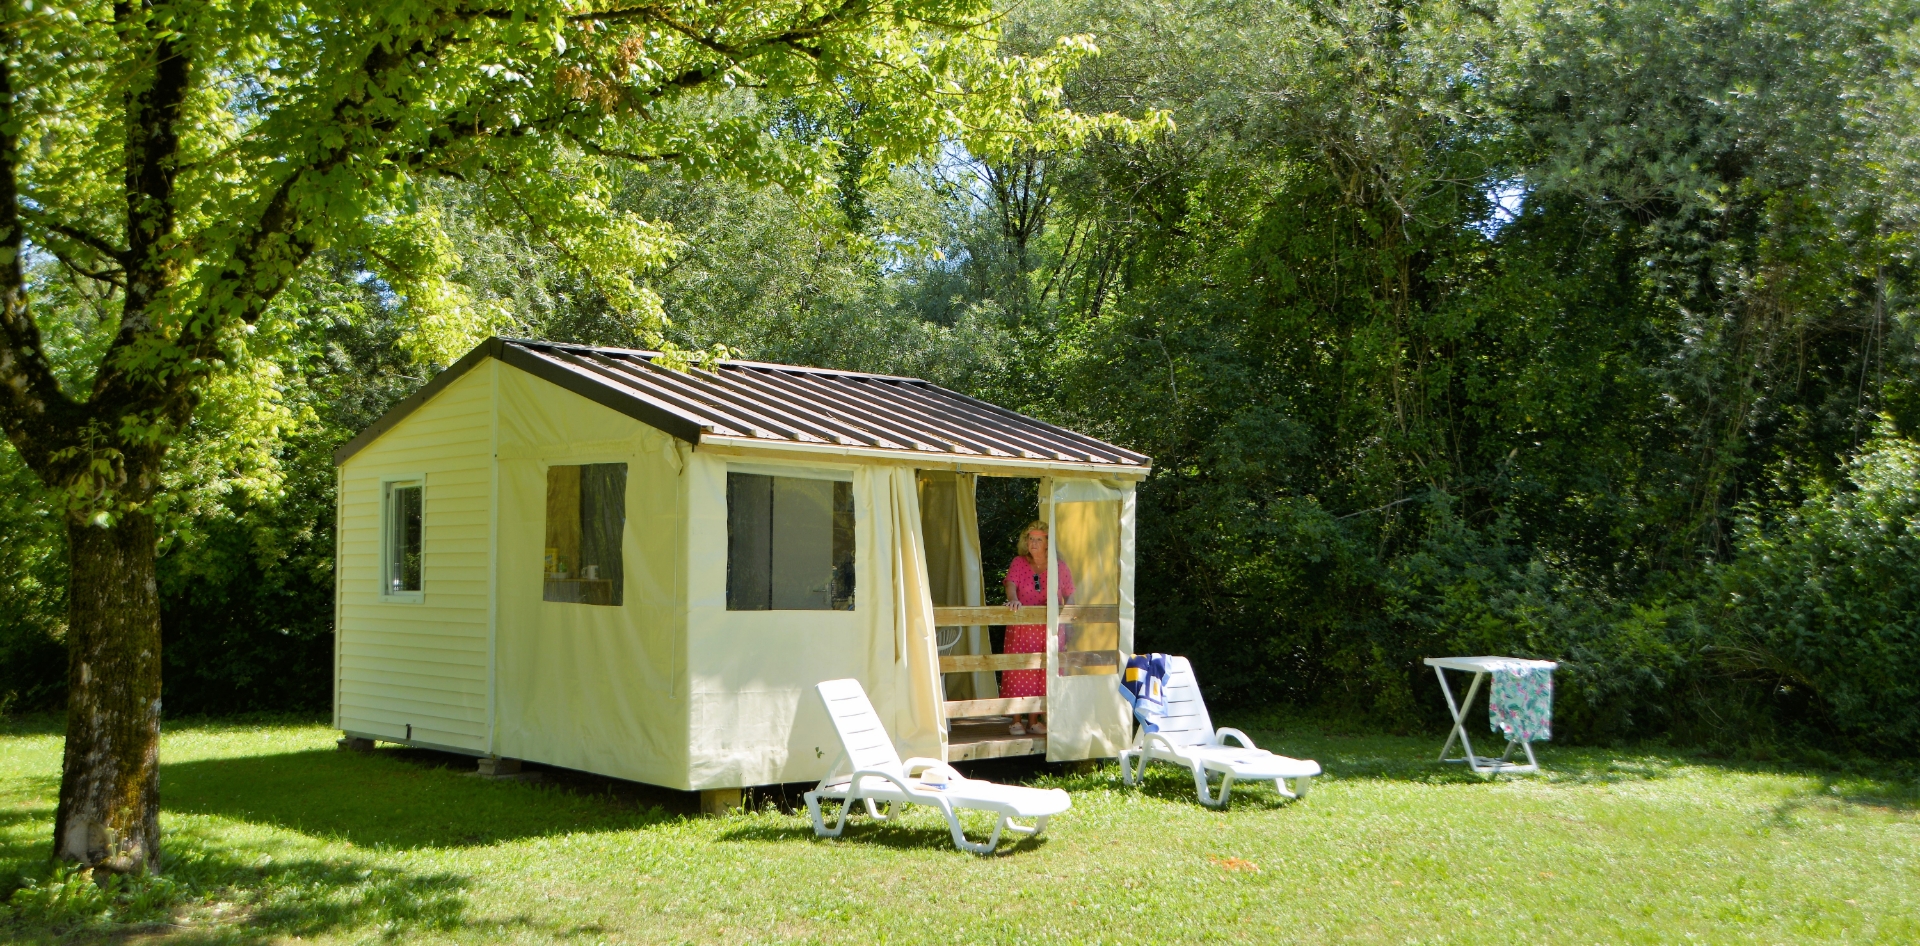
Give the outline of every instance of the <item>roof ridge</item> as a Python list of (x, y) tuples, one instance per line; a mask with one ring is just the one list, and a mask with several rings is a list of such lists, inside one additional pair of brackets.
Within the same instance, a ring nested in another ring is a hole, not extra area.
[[(850, 370), (739, 359), (723, 359), (718, 363), (724, 367), (761, 369), (866, 378), (938, 386), (932, 382), (920, 378)], [(543, 346), (573, 350), (615, 353), (639, 356), (651, 360), (663, 356), (660, 351), (506, 336), (499, 336), (500, 341), (509, 344), (528, 346)]]
[(731, 359), (710, 368), (671, 372), (658, 364), (659, 351), (498, 336), (487, 339), (334, 452), (335, 464), (342, 463), (488, 357), (626, 415), (696, 446), (712, 437), (720, 443), (788, 444), (798, 449), (822, 445), (914, 457), (943, 456), (963, 461), (1071, 464), (1077, 470), (1151, 468), (1151, 457), (1062, 426), (918, 378)]

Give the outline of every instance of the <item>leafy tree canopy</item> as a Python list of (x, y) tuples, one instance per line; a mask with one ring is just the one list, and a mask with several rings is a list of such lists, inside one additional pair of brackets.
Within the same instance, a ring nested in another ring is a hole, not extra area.
[[(1057, 74), (1089, 50), (1085, 40), (1066, 40), (1036, 58), (999, 56), (986, 4), (970, 0), (816, 3), (252, 3), (248, 2), (25, 3), (6, 11), (1, 232), (9, 236), (5, 423), (28, 462), (67, 492), (67, 505), (91, 518), (146, 501), (154, 486), (127, 483), (128, 453), (156, 454), (187, 422), (202, 379), (228, 363), (302, 263), (320, 247), (355, 248), (406, 303), (414, 347), (442, 358), (513, 317), (448, 277), (457, 262), (435, 212), (434, 178), (466, 182), (491, 214), (549, 234), (559, 262), (650, 333), (662, 327), (659, 300), (641, 281), (673, 253), (672, 230), (610, 203), (609, 161), (672, 164), (803, 190), (823, 186), (849, 141), (884, 162), (917, 153), (944, 137), (959, 136), (986, 154), (1030, 135), (1075, 138), (1101, 123), (1057, 109)], [(121, 312), (93, 322), (98, 363), (58, 371), (34, 322), (22, 265), (44, 252), (85, 281), (75, 296), (119, 300)]]

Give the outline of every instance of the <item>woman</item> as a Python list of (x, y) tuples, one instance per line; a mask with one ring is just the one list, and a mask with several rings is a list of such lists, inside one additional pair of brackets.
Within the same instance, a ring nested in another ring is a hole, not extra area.
[[(1017, 543), (1017, 555), (1010, 565), (1006, 577), (1007, 607), (1015, 611), (1022, 606), (1044, 606), (1047, 598), (1046, 567), (1049, 538), (1045, 522), (1034, 521), (1024, 529)], [(1045, 696), (1046, 690), (1045, 669), (1003, 671), (999, 695), (1004, 698)], [(1008, 625), (1003, 649), (1005, 653), (1042, 653), (1046, 647), (1046, 624)], [(1010, 735), (1045, 734), (1048, 730), (1040, 713), (1027, 715), (1025, 726), (1017, 713), (1009, 729)], [(1075, 593), (1072, 578), (1065, 561), (1056, 563), (1060, 603), (1066, 604)]]

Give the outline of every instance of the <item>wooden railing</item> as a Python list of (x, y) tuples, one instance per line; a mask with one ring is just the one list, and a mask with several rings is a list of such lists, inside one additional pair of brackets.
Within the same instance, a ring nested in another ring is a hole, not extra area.
[(1031, 669), (1044, 669), (1046, 656), (1044, 652), (1006, 654), (949, 656), (940, 658), (940, 673), (950, 673), (997, 671)]
[[(992, 626), (1046, 624), (1048, 610), (1043, 606), (1026, 606), (1014, 611), (1001, 604), (971, 607), (937, 607), (933, 609), (936, 626), (947, 627), (981, 625)], [(988, 672), (1046, 668), (1046, 653), (1016, 653), (1012, 654), (948, 656), (939, 658), (940, 673)], [(1041, 697), (946, 701), (944, 714), (948, 719), (1046, 712), (1046, 699)], [(1118, 623), (1118, 605), (1062, 605), (1059, 612), (1062, 623), (1093, 624)], [(1119, 656), (1090, 653), (1080, 659), (1104, 665), (1114, 663)]]
[[(944, 627), (978, 625), (998, 626), (1011, 625), (1045, 624), (1047, 619), (1045, 606), (1026, 606), (1014, 611), (1001, 604), (969, 607), (937, 607), (933, 608), (935, 625)], [(1061, 605), (1060, 610), (1061, 622), (1085, 624), (1118, 623), (1118, 605)]]

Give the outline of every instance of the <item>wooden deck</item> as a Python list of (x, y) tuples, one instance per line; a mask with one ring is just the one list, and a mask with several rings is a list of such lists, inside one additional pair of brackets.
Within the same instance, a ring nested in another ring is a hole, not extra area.
[(953, 762), (1017, 756), (1045, 755), (1047, 742), (1045, 735), (1014, 737), (1007, 732), (1012, 718), (1001, 716), (950, 720), (948, 761)]

